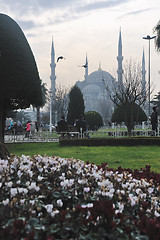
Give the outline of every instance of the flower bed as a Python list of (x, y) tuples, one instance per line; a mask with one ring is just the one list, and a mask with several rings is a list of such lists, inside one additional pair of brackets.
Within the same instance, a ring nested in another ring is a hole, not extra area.
[(76, 240), (95, 239), (107, 240), (133, 239), (160, 240), (160, 189), (159, 185), (160, 181), (160, 175), (150, 171), (150, 167), (146, 165), (146, 169), (137, 170), (123, 169), (120, 167), (116, 170), (108, 168), (107, 164), (103, 162), (102, 166), (98, 166), (73, 159), (65, 159), (57, 157), (37, 156), (30, 158), (28, 155), (5, 160), (0, 159), (0, 239), (27, 240), (39, 239), (37, 240), (72, 239)]

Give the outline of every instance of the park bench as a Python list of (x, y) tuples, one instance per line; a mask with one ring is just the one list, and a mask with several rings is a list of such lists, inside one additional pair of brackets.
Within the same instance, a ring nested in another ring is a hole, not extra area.
[(78, 131), (76, 127), (72, 125), (68, 125), (67, 127), (67, 131), (60, 130), (58, 126), (56, 127), (56, 131), (60, 136), (60, 138), (78, 138), (80, 133)]

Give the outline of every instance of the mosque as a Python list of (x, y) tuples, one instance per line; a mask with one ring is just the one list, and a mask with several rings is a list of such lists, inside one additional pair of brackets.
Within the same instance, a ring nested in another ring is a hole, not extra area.
[[(109, 72), (102, 70), (100, 63), (99, 65), (99, 69), (89, 74), (88, 73), (88, 63), (87, 54), (86, 57), (86, 61), (84, 66), (85, 70), (84, 80), (82, 81), (78, 81), (77, 80), (76, 85), (80, 88), (83, 95), (85, 107), (85, 112), (91, 111), (95, 111), (101, 114), (102, 117), (104, 122), (107, 123), (111, 118), (114, 109), (113, 102), (111, 101), (108, 93), (105, 86), (107, 86), (111, 89), (113, 89), (113, 85), (115, 86), (116, 83), (123, 84), (123, 77), (122, 79), (123, 74), (122, 61), (123, 61), (122, 50), (122, 44), (121, 29), (119, 33), (118, 50), (118, 54), (117, 59), (118, 63), (117, 76), (118, 78), (116, 82), (116, 80)], [(51, 65), (50, 63), (51, 71), (51, 77), (50, 75), (51, 83), (51, 92), (53, 93), (53, 97), (55, 97), (56, 92), (55, 81), (56, 81), (55, 70), (56, 65), (55, 62), (55, 55), (53, 42), (52, 40), (51, 59)], [(144, 92), (146, 87), (146, 83), (145, 76), (146, 73), (145, 68), (145, 63), (144, 52), (143, 50), (142, 65), (142, 91)]]

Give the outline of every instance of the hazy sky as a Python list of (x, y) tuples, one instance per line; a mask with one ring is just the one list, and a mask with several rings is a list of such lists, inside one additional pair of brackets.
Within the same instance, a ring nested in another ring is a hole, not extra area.
[[(160, 19), (160, 0), (26, 0), (0, 0), (0, 12), (8, 15), (16, 21), (23, 31), (30, 45), (36, 60), (40, 76), (43, 82), (47, 83), (47, 88), (50, 89), (50, 76), (51, 48), (52, 36), (54, 41), (55, 53), (56, 58), (62, 54), (66, 59), (58, 62), (56, 68), (57, 84), (69, 87), (73, 85), (78, 80), (84, 80), (84, 68), (77, 67), (85, 63), (86, 52), (87, 53), (89, 65), (89, 73), (97, 70), (100, 62), (102, 69), (110, 73), (116, 78), (117, 63), (118, 43), (119, 31), (121, 26), (122, 36), (123, 55), (124, 57), (123, 64), (131, 58), (140, 62), (142, 58), (143, 47), (145, 52), (146, 66), (146, 79), (148, 82), (148, 40), (141, 39), (146, 35), (154, 36), (153, 29)], [(155, 49), (154, 40), (151, 40), (151, 82), (156, 92), (160, 92), (160, 55)]]

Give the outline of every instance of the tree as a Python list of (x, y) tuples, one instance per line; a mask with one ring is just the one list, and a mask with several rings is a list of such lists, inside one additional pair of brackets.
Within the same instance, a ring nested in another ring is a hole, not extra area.
[(54, 111), (57, 111), (57, 118), (60, 119), (62, 115), (67, 116), (68, 106), (69, 100), (68, 93), (68, 89), (64, 88), (64, 87), (60, 85), (56, 87), (56, 98), (54, 104), (53, 102), (53, 107)]
[(114, 122), (120, 123), (121, 122), (125, 122), (127, 129), (131, 129), (130, 130), (134, 129), (134, 123), (142, 122), (143, 121), (147, 121), (147, 117), (145, 113), (140, 106), (133, 102), (134, 103), (131, 103), (127, 102), (129, 103), (119, 105), (115, 110), (112, 116), (111, 121)]
[[(144, 106), (146, 102), (147, 94), (148, 90), (146, 88), (145, 94), (142, 94), (142, 83), (141, 85), (142, 77), (141, 78), (142, 74), (141, 75), (142, 70), (140, 64), (137, 64), (131, 60), (130, 61), (130, 62), (125, 65), (123, 75), (123, 84), (118, 84), (113, 88), (115, 89), (110, 89), (106, 88), (109, 93), (111, 99), (117, 107), (122, 105), (123, 109), (124, 121), (126, 124), (128, 131), (129, 137), (131, 134), (131, 130), (133, 129), (134, 125), (134, 109), (135, 103), (140, 106)], [(130, 107), (130, 111), (128, 111), (128, 106)]]
[(20, 109), (26, 108), (30, 106), (30, 104), (35, 105), (36, 107), (42, 104), (42, 95), (40, 81), (38, 72), (35, 60), (33, 54), (29, 45), (26, 38), (21, 29), (15, 21), (8, 16), (0, 13), (0, 77), (0, 137), (0, 141), (3, 142), (4, 140), (4, 130), (6, 114), (7, 110)]
[(5, 117), (10, 118), (12, 118), (14, 122), (18, 122), (18, 121), (22, 123), (25, 123), (30, 120), (30, 118), (27, 113), (26, 113), (22, 110), (19, 111), (15, 110), (13, 111), (11, 111), (7, 112), (7, 116)]
[(86, 124), (90, 126), (88, 127), (93, 130), (97, 129), (102, 126), (103, 126), (103, 121), (102, 117), (98, 112), (94, 111), (89, 111), (85, 113)]
[(40, 125), (40, 107), (44, 107), (45, 103), (46, 104), (48, 97), (47, 99), (48, 93), (48, 91), (46, 87), (46, 83), (42, 83), (42, 80), (40, 79), (41, 86), (42, 96), (42, 101), (40, 106), (37, 106), (37, 125), (39, 129)]
[[(69, 97), (68, 94), (68, 89), (64, 88), (64, 87), (60, 85), (56, 87), (56, 94), (55, 98), (52, 102), (52, 118), (54, 121), (55, 117), (55, 112), (57, 112), (57, 119), (59, 120), (62, 115), (67, 116), (68, 108)], [(43, 114), (42, 119), (43, 117), (43, 121), (41, 122), (49, 123), (50, 119), (50, 99), (51, 98), (47, 97), (47, 108), (48, 112), (44, 113)]]
[(157, 51), (160, 51), (160, 19), (159, 21), (156, 26), (155, 25), (154, 31), (157, 35), (155, 39), (155, 44)]
[(78, 119), (81, 114), (84, 115), (84, 111), (85, 109), (83, 95), (80, 89), (80, 88), (75, 85), (71, 90), (69, 94), (69, 102), (68, 111), (67, 120), (69, 124), (73, 124), (74, 123), (76, 119)]

